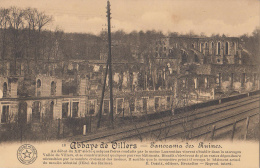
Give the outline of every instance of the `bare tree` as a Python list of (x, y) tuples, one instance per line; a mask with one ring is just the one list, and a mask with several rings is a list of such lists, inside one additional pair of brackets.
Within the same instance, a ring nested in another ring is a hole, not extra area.
[(17, 73), (16, 69), (17, 59), (18, 58), (22, 56), (22, 49), (20, 31), (23, 27), (24, 25), (24, 10), (16, 7), (11, 7), (10, 10), (10, 17), (9, 22), (10, 28), (12, 35), (11, 40), (12, 38), (12, 53), (14, 60), (14, 66), (12, 69), (15, 71), (12, 73), (16, 74)]
[(25, 14), (24, 10), (16, 7), (11, 7), (10, 10), (10, 17), (9, 21), (10, 25), (10, 28), (12, 28), (16, 30), (23, 28), (24, 24), (24, 14)]
[(27, 8), (25, 11), (25, 16), (24, 14), (25, 20), (26, 20), (28, 24), (28, 29), (30, 30), (34, 30), (32, 31), (36, 30), (37, 22), (37, 13), (38, 13), (37, 9), (33, 8), (34, 9), (30, 8)]
[(48, 24), (49, 23), (53, 21), (53, 20), (52, 16), (49, 16), (42, 12), (37, 12), (36, 15), (36, 23), (38, 30), (38, 32), (41, 32), (42, 28)]
[(8, 27), (10, 18), (9, 13), (10, 10), (8, 9), (1, 8), (0, 11), (0, 26), (2, 30), (2, 59), (5, 59), (6, 49), (6, 31)]

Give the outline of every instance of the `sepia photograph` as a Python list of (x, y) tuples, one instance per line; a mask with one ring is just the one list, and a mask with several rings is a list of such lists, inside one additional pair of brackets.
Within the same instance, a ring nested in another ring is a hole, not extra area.
[(126, 167), (198, 167), (259, 168), (259, 142), (260, 48), (260, 1), (256, 0), (101, 0), (0, 0), (0, 152), (0, 167), (118, 167), (122, 164)]

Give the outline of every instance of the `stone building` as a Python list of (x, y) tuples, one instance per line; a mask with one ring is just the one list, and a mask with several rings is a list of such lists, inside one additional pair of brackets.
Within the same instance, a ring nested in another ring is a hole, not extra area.
[[(154, 48), (154, 57), (158, 59), (174, 59), (177, 63), (178, 75), (180, 75), (178, 82), (178, 86), (185, 86), (186, 90), (192, 95), (196, 95), (195, 97), (198, 99), (205, 97), (206, 99), (211, 98), (215, 98), (219, 96), (226, 96), (235, 93), (241, 93), (259, 89), (259, 78), (257, 65), (254, 65), (249, 53), (243, 48), (243, 42), (241, 39), (233, 37), (209, 37), (201, 38), (179, 37), (166, 37), (157, 41)], [(179, 94), (183, 94), (181, 91)]]
[[(137, 50), (133, 53), (135, 60), (130, 60), (126, 61), (118, 60), (113, 60), (113, 74), (114, 112), (116, 117), (124, 115), (143, 115), (163, 111), (171, 110), (179, 105), (182, 106), (207, 100), (239, 93), (243, 93), (259, 89), (259, 79), (258, 68), (250, 58), (250, 54), (243, 49), (243, 43), (239, 38), (227, 37), (194, 38), (186, 37), (166, 37), (153, 41), (154, 45), (152, 50), (140, 56), (136, 56)], [(102, 88), (105, 75), (106, 61), (102, 55), (102, 59), (96, 60), (82, 60), (56, 61), (54, 60), (40, 63), (41, 67), (24, 62), (16, 71), (21, 73), (11, 74), (9, 60), (0, 66), (3, 70), (0, 79), (0, 119), (1, 123), (6, 123), (17, 120), (17, 116), (21, 118), (26, 122), (41, 122), (44, 118), (53, 119), (60, 119), (72, 117), (76, 118), (92, 115), (96, 115), (99, 111)], [(109, 115), (110, 106), (108, 90), (109, 86), (107, 81), (103, 104), (102, 115)]]

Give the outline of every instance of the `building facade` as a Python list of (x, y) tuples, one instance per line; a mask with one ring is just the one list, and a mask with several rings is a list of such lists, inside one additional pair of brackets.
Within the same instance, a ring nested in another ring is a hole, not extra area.
[[(165, 37), (151, 41), (152, 49), (145, 55), (136, 56), (137, 52), (133, 53), (137, 59), (133, 61), (123, 61), (117, 60), (113, 62), (113, 70), (114, 116), (136, 116), (170, 110), (174, 108), (234, 94), (247, 92), (259, 89), (259, 77), (257, 65), (253, 65), (253, 60), (250, 61), (250, 55), (243, 50), (243, 44), (239, 38), (227, 37), (198, 38), (182, 37)], [(95, 60), (80, 60), (58, 61), (53, 60), (43, 61), (39, 64), (33, 64), (23, 61), (16, 67), (17, 71), (13, 74), (10, 67), (12, 61), (8, 60), (2, 61), (1, 67), (2, 71), (0, 79), (0, 120), (2, 124), (22, 119), (26, 122), (41, 122), (44, 118), (53, 119), (73, 118), (97, 115), (100, 106), (102, 87), (104, 82), (106, 63), (106, 55), (101, 53), (103, 59)], [(110, 111), (110, 101), (108, 92), (109, 86), (107, 81), (102, 112), (103, 115), (108, 115)]]

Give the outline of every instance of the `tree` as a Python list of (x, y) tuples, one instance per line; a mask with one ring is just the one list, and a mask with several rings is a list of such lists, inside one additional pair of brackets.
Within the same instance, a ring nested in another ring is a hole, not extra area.
[(252, 57), (251, 58), (253, 63), (259, 64), (260, 60), (259, 55), (260, 51), (259, 46), (260, 41), (259, 43), (260, 35), (260, 29), (258, 26), (252, 33), (252, 35), (249, 35), (245, 34), (239, 37), (244, 41), (245, 46), (244, 44), (245, 49), (249, 51), (252, 55)]
[(9, 22), (11, 32), (12, 50), (12, 56), (14, 60), (14, 63), (12, 68), (11, 69), (13, 70), (13, 74), (15, 74), (16, 76), (17, 70), (16, 71), (17, 64), (17, 58), (21, 58), (22, 56), (22, 48), (23, 50), (21, 43), (21, 31), (18, 30), (21, 30), (23, 28), (24, 24), (24, 10), (21, 9), (16, 7), (11, 7), (10, 10), (10, 14), (9, 12), (10, 17)]
[(0, 26), (2, 30), (2, 54), (1, 52), (2, 56), (2, 59), (5, 59), (6, 49), (6, 35), (7, 31), (6, 33), (8, 27), (10, 18), (9, 13), (10, 10), (8, 9), (1, 8), (0, 11)]

